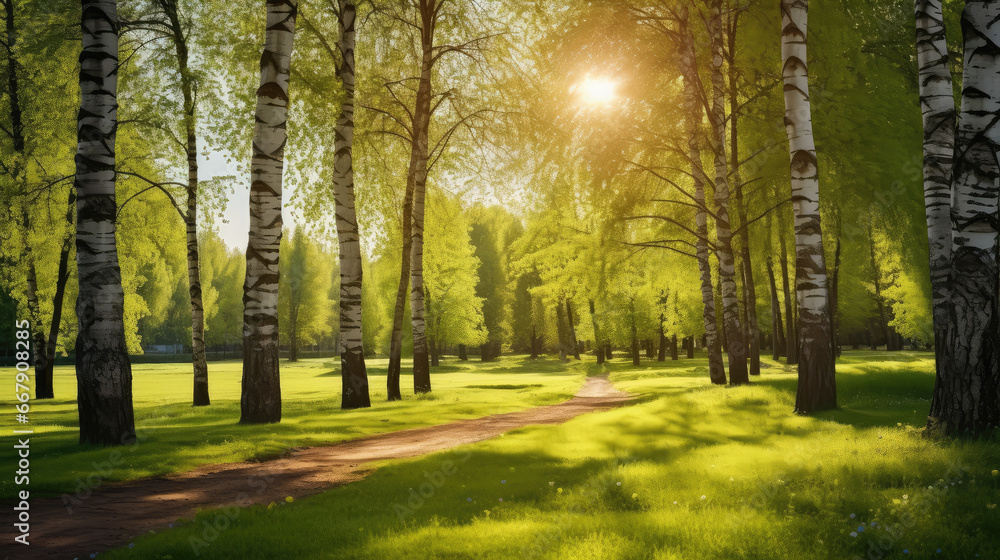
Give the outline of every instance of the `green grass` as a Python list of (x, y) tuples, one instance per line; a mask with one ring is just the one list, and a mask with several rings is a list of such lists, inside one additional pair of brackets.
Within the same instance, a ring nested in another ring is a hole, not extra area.
[[(55, 368), (55, 400), (31, 401), (31, 496), (74, 493), (79, 484), (103, 469), (101, 482), (146, 478), (190, 469), (203, 464), (260, 459), (280, 455), (292, 447), (327, 444), (372, 434), (443, 423), (560, 402), (570, 397), (584, 381), (580, 365), (565, 366), (553, 359), (543, 359), (533, 363), (509, 356), (493, 363), (447, 361), (432, 370), (433, 393), (414, 398), (410, 376), (404, 375), (401, 381), (405, 401), (386, 403), (385, 377), (388, 360), (368, 360), (373, 408), (350, 411), (341, 411), (339, 364), (325, 358), (281, 363), (283, 404), (282, 423), (274, 425), (242, 426), (238, 424), (242, 362), (210, 362), (211, 407), (191, 407), (191, 366), (184, 364), (140, 364), (133, 366), (133, 390), (138, 444), (122, 449), (123, 461), (110, 471), (98, 467), (108, 462), (111, 451), (97, 446), (79, 446), (75, 371), (70, 365)], [(12, 476), (0, 480), (0, 501), (9, 502), (15, 490)], [(0, 464), (16, 465), (15, 451), (10, 445), (0, 448)]]
[(176, 529), (138, 539), (133, 549), (114, 550), (106, 557), (168, 559), (197, 558), (535, 559), (727, 559), (976, 558), (1000, 558), (1000, 476), (1000, 450), (994, 441), (933, 441), (920, 435), (933, 382), (933, 363), (930, 354), (848, 352), (837, 366), (842, 409), (809, 418), (792, 415), (795, 373), (771, 361), (762, 378), (747, 388), (707, 387), (703, 360), (661, 364), (644, 362), (640, 369), (615, 363), (608, 368), (617, 386), (643, 396), (635, 406), (582, 416), (563, 425), (523, 428), (499, 438), (420, 458), (384, 464), (367, 479), (307, 499), (228, 512), (207, 511)]

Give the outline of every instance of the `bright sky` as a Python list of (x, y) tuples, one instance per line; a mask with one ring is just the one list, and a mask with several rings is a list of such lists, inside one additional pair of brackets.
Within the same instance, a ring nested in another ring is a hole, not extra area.
[[(234, 193), (230, 195), (228, 204), (223, 213), (223, 220), (213, 219), (222, 240), (228, 247), (243, 250), (247, 247), (249, 224), (249, 179), (237, 170), (235, 163), (227, 164), (224, 154), (216, 152), (211, 154), (206, 158), (203, 154), (199, 155), (199, 171), (206, 180), (214, 177), (231, 175), (238, 178)], [(286, 202), (282, 213), (285, 227), (292, 231), (299, 221)], [(292, 190), (286, 185), (283, 192), (283, 201), (287, 202), (291, 198)]]
[(607, 78), (599, 77), (595, 78), (588, 76), (576, 88), (578, 94), (582, 97), (584, 102), (592, 104), (608, 104), (615, 100), (617, 93), (618, 82)]

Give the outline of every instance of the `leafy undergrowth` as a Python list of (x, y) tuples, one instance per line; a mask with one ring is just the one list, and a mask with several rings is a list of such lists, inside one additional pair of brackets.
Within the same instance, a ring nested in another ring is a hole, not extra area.
[(1000, 450), (994, 441), (933, 441), (920, 435), (933, 381), (933, 358), (928, 354), (846, 352), (837, 369), (842, 409), (811, 418), (792, 415), (795, 373), (772, 361), (751, 387), (707, 387), (700, 360), (631, 367), (611, 364), (611, 377), (619, 387), (643, 395), (641, 404), (602, 413), (585, 415), (562, 425), (520, 429), (497, 439), (422, 458), (385, 464), (365, 480), (306, 499), (228, 512), (208, 511), (172, 530), (136, 540), (133, 547), (107, 553), (110, 558), (332, 558), (702, 559), (1000, 558)]
[[(340, 366), (325, 358), (282, 363), (282, 422), (274, 425), (244, 426), (238, 425), (242, 361), (210, 362), (211, 406), (194, 408), (191, 404), (191, 366), (187, 364), (138, 364), (133, 366), (133, 392), (138, 444), (115, 449), (79, 445), (75, 371), (70, 365), (55, 368), (55, 400), (31, 401), (31, 496), (82, 492), (110, 481), (140, 479), (193, 469), (200, 465), (278, 457), (293, 447), (326, 444), (378, 433), (438, 424), (565, 401), (580, 387), (584, 375), (579, 364), (562, 365), (555, 359), (542, 359), (534, 362), (508, 356), (492, 363), (447, 361), (439, 368), (432, 368), (433, 393), (414, 398), (410, 376), (401, 379), (404, 401), (385, 403), (386, 360), (368, 360), (373, 408), (349, 411), (340, 410)], [(15, 490), (12, 477), (0, 480), (0, 502), (10, 502)], [(12, 446), (0, 447), (0, 464), (17, 464)]]

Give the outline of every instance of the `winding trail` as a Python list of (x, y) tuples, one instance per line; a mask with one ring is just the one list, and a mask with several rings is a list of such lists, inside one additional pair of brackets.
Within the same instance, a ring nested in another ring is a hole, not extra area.
[(34, 500), (31, 505), (31, 545), (12, 552), (17, 559), (89, 558), (92, 553), (128, 544), (136, 536), (164, 529), (179, 518), (190, 518), (200, 509), (266, 504), (289, 496), (302, 497), (362, 479), (373, 470), (365, 464), (374, 461), (414, 457), (492, 438), (510, 430), (524, 426), (561, 423), (585, 413), (610, 409), (630, 402), (631, 396), (614, 388), (606, 377), (590, 377), (573, 398), (563, 403), (428, 427), (398, 431), (366, 437), (330, 446), (295, 448), (285, 457), (263, 462), (246, 462), (208, 465), (183, 473), (104, 486), (69, 511), (60, 499)]

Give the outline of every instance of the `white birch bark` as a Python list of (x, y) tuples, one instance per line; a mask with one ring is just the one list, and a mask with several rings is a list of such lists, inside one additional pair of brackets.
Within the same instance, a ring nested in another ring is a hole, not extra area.
[(433, 42), (434, 25), (437, 11), (434, 0), (421, 0), (419, 4), (422, 22), (422, 49), (421, 70), (414, 113), (414, 157), (411, 161), (414, 180), (413, 203), (411, 221), (410, 299), (413, 340), (413, 372), (415, 393), (431, 392), (429, 353), (427, 340), (424, 304), (423, 267), (423, 250), (425, 201), (429, 153), (429, 135), (432, 67), (434, 63)]
[(696, 254), (699, 268), (703, 306), (703, 319), (708, 352), (710, 380), (715, 384), (726, 384), (727, 378), (722, 357), (721, 342), (719, 337), (708, 241), (708, 226), (705, 187), (707, 179), (702, 166), (702, 158), (699, 146), (700, 128), (704, 116), (703, 89), (698, 75), (696, 53), (694, 49), (694, 38), (689, 26), (686, 9), (682, 7), (679, 13), (680, 35), (679, 49), (681, 66), (684, 82), (684, 91), (687, 125), (688, 153), (694, 182), (695, 200), (698, 207), (696, 211)]
[(185, 152), (188, 168), (188, 182), (186, 188), (186, 211), (184, 215), (186, 235), (189, 299), (191, 310), (192, 340), (193, 391), (192, 400), (194, 406), (205, 406), (210, 404), (208, 385), (208, 372), (205, 342), (204, 310), (200, 274), (200, 259), (197, 227), (199, 176), (197, 141), (197, 121), (194, 86), (189, 65), (189, 52), (187, 40), (180, 18), (177, 0), (159, 0), (159, 6), (163, 10), (170, 28), (180, 77), (180, 87), (183, 103), (183, 119), (185, 131)]
[(115, 0), (82, 0), (82, 51), (80, 57), (81, 108), (79, 113), (75, 185), (77, 193), (77, 262), (79, 293), (77, 301), (78, 331), (76, 364), (81, 444), (118, 445), (134, 441), (135, 435), (132, 399), (132, 377), (125, 339), (123, 316), (124, 298), (116, 248), (115, 147), (117, 118), (118, 22)]
[(739, 300), (735, 277), (735, 263), (732, 245), (732, 235), (729, 214), (729, 171), (726, 149), (725, 80), (722, 67), (724, 62), (722, 26), (722, 0), (713, 0), (709, 25), (712, 49), (711, 71), (712, 87), (712, 99), (710, 117), (715, 168), (714, 187), (714, 199), (716, 207), (716, 234), (718, 242), (717, 255), (719, 262), (719, 281), (721, 286), (723, 309), (723, 322), (727, 343), (730, 384), (749, 384), (743, 327), (739, 315)]
[(1000, 144), (1000, 129), (997, 125), (1000, 100), (1000, 3), (968, 1), (962, 16), (964, 55), (961, 111), (955, 142), (951, 223), (952, 241), (950, 267), (943, 313), (948, 319), (942, 334), (943, 342), (937, 352), (938, 368), (928, 427), (952, 435), (972, 435), (991, 432), (1000, 426), (1000, 353), (998, 347), (998, 273), (997, 260), (998, 238), (998, 204), (1000, 172), (997, 161), (997, 149)]
[(290, 68), (298, 0), (268, 0), (264, 50), (261, 57), (261, 84), (258, 90), (251, 168), (250, 217), (249, 241), (246, 255), (247, 269), (244, 291), (244, 362), (241, 407), (241, 423), (268, 423), (281, 421), (281, 406), (278, 355), (278, 319), (279, 249), (282, 230), (282, 179), (285, 147), (287, 139), (287, 115)]
[(342, 408), (349, 409), (371, 406), (363, 347), (362, 324), (362, 259), (356, 210), (353, 174), (353, 146), (354, 120), (356, 8), (353, 0), (339, 0), (338, 5), (340, 65), (338, 71), (345, 97), (336, 126), (333, 185), (336, 210), (336, 222), (340, 252), (340, 344), (342, 387)]
[(799, 315), (799, 373), (796, 410), (802, 414), (836, 407), (835, 369), (831, 347), (831, 329), (827, 272), (825, 263), (820, 216), (818, 169), (812, 127), (807, 64), (807, 28), (808, 0), (781, 0), (782, 25), (781, 44), (785, 108), (785, 125), (789, 143), (792, 199), (796, 248), (796, 292)]
[(956, 120), (956, 110), (941, 0), (916, 0), (916, 37), (920, 100), (924, 133), (923, 142), (923, 184), (929, 243), (931, 282), (933, 295), (935, 334), (935, 343), (940, 344), (938, 332), (948, 320), (943, 314), (948, 274), (950, 269), (951, 242), (951, 205), (953, 161)]

